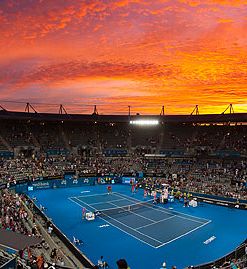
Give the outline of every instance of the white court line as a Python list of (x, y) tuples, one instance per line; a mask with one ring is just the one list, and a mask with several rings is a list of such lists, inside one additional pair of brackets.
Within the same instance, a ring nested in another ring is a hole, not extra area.
[[(178, 211), (173, 210), (171, 211), (165, 208), (161, 207), (160, 206), (158, 210), (158, 208), (150, 207), (151, 208), (154, 210), (162, 212), (169, 214), (174, 215), (180, 218), (189, 220), (195, 222), (200, 223), (202, 224), (206, 222), (198, 221), (191, 218), (194, 218), (204, 220), (208, 222), (208, 221), (212, 221), (211, 220), (199, 217), (197, 217), (184, 213), (182, 213)], [(129, 197), (126, 195), (119, 193), (115, 195), (117, 195), (117, 196), (122, 197), (124, 197), (122, 196), (127, 197), (133, 200), (141, 202), (140, 200), (133, 198)], [(175, 215), (173, 212), (187, 216), (191, 217), (189, 218), (187, 218), (179, 215)]]
[[(162, 207), (159, 207), (159, 210), (158, 208), (150, 207), (151, 208), (156, 211), (157, 211), (169, 214), (173, 216), (175, 216), (174, 215), (180, 218), (195, 222), (202, 224), (206, 222), (204, 222), (193, 219), (191, 218), (194, 218), (209, 221), (208, 219), (197, 217), (195, 217), (191, 215), (179, 212), (180, 211), (171, 211)], [(129, 201), (133, 200), (134, 201), (138, 201), (139, 203), (143, 202), (139, 200), (128, 196), (123, 194), (114, 192), (111, 195), (115, 194), (113, 195), (120, 197)], [(74, 197), (70, 197), (68, 198), (72, 198), (80, 200), (82, 202), (84, 202), (77, 198), (83, 197), (98, 196), (108, 195), (108, 193), (103, 193), (105, 194), (97, 194), (81, 196)], [(187, 216), (191, 217), (190, 218), (184, 217), (180, 215), (176, 215), (173, 212)], [(102, 201), (102, 203), (108, 202), (106, 201)], [(112, 209), (114, 208), (109, 208)]]
[[(138, 231), (131, 227), (113, 218), (108, 215), (105, 216), (107, 217), (114, 220), (115, 221), (126, 227), (139, 233), (145, 236), (146, 237), (147, 237), (153, 240), (154, 241), (159, 242), (157, 243), (162, 243), (161, 241), (154, 239), (151, 237), (143, 233)], [(84, 202), (82, 202), (88, 206), (92, 207), (93, 209), (97, 210), (97, 209)], [(80, 201), (79, 199), (75, 198), (76, 199), (79, 201)]]
[[(90, 205), (93, 205), (102, 204), (114, 202), (120, 201), (127, 200), (126, 198), (124, 198), (115, 200), (100, 202), (94, 203), (90, 203)], [(74, 198), (76, 198), (75, 196)]]
[(154, 248), (156, 248), (156, 249), (168, 244), (176, 240), (189, 234), (200, 228), (201, 228), (206, 225), (210, 223), (211, 221), (210, 219), (209, 221), (189, 231), (175, 238), (160, 245)]
[[(106, 222), (110, 225), (120, 230), (130, 236), (145, 244), (146, 244), (153, 248), (157, 248), (156, 247), (139, 238), (134, 235), (131, 234), (115, 225), (110, 222), (99, 216), (97, 216), (101, 219)], [(74, 197), (69, 197), (68, 199), (81, 207), (84, 207), (79, 203), (77, 202), (72, 199)], [(81, 202), (89, 206), (89, 207), (91, 206), (86, 203), (79, 200)], [(151, 239), (155, 241), (157, 240)]]
[[(125, 233), (146, 244), (156, 249), (168, 244), (174, 241), (191, 233), (198, 229), (203, 227), (211, 222), (211, 220), (181, 235), (164, 243), (161, 242), (151, 237), (150, 238), (155, 241), (161, 243), (161, 244), (156, 247), (137, 237), (123, 230), (117, 226), (108, 221), (103, 218), (99, 217), (100, 218), (109, 224), (120, 230)], [(140, 227), (136, 229), (130, 228), (129, 226), (125, 225), (122, 223), (108, 216), (110, 218), (118, 222), (124, 226), (125, 226), (139, 233), (145, 235), (143, 236), (150, 237), (138, 231), (137, 229), (141, 228)], [(69, 198), (67, 198), (81, 207), (83, 207), (82, 205), (73, 200)], [(89, 206), (89, 207), (91, 206), (84, 202), (83, 202), (78, 199), (77, 200)], [(176, 215), (175, 215), (171, 217), (176, 217)], [(150, 225), (154, 225), (153, 223)], [(136, 198), (135, 200), (137, 200)], [(94, 208), (93, 206), (92, 208)]]
[[(125, 210), (131, 214), (133, 214), (139, 216), (152, 222), (153, 225), (155, 223), (155, 221), (149, 218), (143, 216), (130, 210)], [(109, 203), (116, 206), (116, 205), (110, 202), (107, 203)], [(126, 206), (128, 206), (127, 204)], [(117, 206), (116, 208), (118, 208)]]
[[(114, 209), (119, 208), (119, 210), (121, 210), (123, 206), (118, 206), (114, 204), (113, 203), (114, 207), (102, 209), (100, 210), (110, 210)], [(144, 202), (139, 201), (139, 203), (134, 203), (126, 205), (127, 206), (134, 206), (138, 204), (142, 204)], [(82, 202), (87, 203), (85, 202), (77, 197), (70, 197), (68, 198), (76, 199)], [(100, 202), (100, 204), (111, 203), (111, 199), (110, 201), (104, 201)], [(125, 198), (123, 198), (120, 196), (118, 196), (122, 198), (122, 199), (127, 201), (129, 202), (131, 201)], [(92, 203), (88, 204), (88, 205), (92, 205), (90, 204)]]
[(175, 215), (170, 217), (169, 217), (155, 222), (150, 224), (149, 224), (136, 228), (136, 230), (138, 230), (142, 228), (157, 224), (158, 223), (165, 221), (172, 218), (177, 217)]
[[(211, 220), (200, 217), (193, 216), (188, 214), (177, 211), (176, 210), (172, 210), (172, 212), (174, 212), (184, 215), (199, 219), (206, 220), (204, 221), (209, 221)], [(114, 194), (121, 197), (125, 196), (124, 197), (132, 199), (137, 201), (141, 201), (135, 198), (131, 198), (130, 196), (125, 195), (121, 193), (116, 193)], [(171, 212), (171, 211), (165, 208), (161, 207), (159, 207), (165, 211)]]
[[(101, 196), (110, 195), (108, 196), (112, 195), (110, 196), (115, 195), (117, 194), (114, 192), (111, 194), (106, 193), (98, 194), (83, 195), (72, 197), (68, 197), (71, 198), (75, 198), (86, 197), (97, 196)], [(125, 199), (127, 198), (122, 198)]]

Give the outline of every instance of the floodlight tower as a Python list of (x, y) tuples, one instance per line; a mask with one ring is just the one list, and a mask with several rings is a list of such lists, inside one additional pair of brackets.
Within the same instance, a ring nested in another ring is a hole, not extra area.
[(221, 113), (224, 114), (225, 114), (226, 111), (229, 110), (229, 114), (234, 114), (234, 112), (233, 105), (231, 104), (229, 104), (227, 108)]
[(97, 106), (98, 105), (94, 105), (94, 110), (93, 115), (98, 115)]
[(199, 109), (198, 105), (196, 105), (191, 113), (191, 115), (199, 115)]
[(163, 104), (160, 114), (160, 116), (164, 116), (165, 114), (164, 110), (164, 106)]
[(25, 112), (30, 113), (30, 109), (31, 110), (35, 113), (37, 113), (37, 112), (33, 106), (29, 103), (26, 103)]
[(0, 109), (3, 111), (8, 111), (1, 105), (0, 104)]
[(59, 110), (59, 114), (66, 114), (67, 116), (67, 111), (66, 110), (62, 104), (60, 104)]

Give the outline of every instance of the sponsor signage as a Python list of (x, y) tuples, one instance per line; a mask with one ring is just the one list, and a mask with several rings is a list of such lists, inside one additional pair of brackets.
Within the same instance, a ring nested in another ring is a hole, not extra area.
[(29, 185), (30, 186), (31, 186), (35, 189), (47, 189), (51, 187), (50, 183), (52, 182), (46, 181), (40, 181), (38, 182), (34, 182)]
[(95, 177), (98, 175), (95, 173), (80, 173), (79, 175), (79, 179), (81, 177)]
[(130, 182), (134, 183), (135, 181), (135, 177), (122, 177), (122, 183), (125, 184), (130, 184)]
[(208, 244), (215, 240), (217, 238), (215, 236), (211, 236), (211, 237), (203, 242), (203, 243), (207, 245)]
[(54, 179), (62, 179), (62, 176), (60, 175), (56, 175), (52, 176), (45, 177), (43, 178), (49, 180)]

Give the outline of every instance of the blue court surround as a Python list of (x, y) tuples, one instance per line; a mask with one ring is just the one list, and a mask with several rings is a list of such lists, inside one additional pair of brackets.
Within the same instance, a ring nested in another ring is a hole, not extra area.
[[(143, 190), (132, 196), (130, 192), (130, 187), (125, 185), (113, 185), (113, 194), (107, 195), (105, 185), (71, 188), (41, 190), (28, 193), (31, 197), (35, 196), (38, 200), (37, 205), (41, 204), (48, 209), (46, 213), (71, 241), (74, 236), (84, 241), (80, 248), (95, 264), (102, 254), (112, 268), (116, 268), (115, 260), (125, 257), (132, 269), (159, 269), (164, 260), (170, 268), (173, 264), (179, 268), (183, 268), (189, 265), (196, 265), (214, 260), (230, 252), (247, 238), (247, 211), (218, 206), (204, 203), (195, 208), (184, 208), (180, 202), (158, 206), (138, 209), (132, 213), (103, 216), (93, 221), (82, 220), (81, 208), (85, 207), (89, 210), (99, 210), (132, 204), (143, 200)], [(202, 243), (213, 236), (217, 238), (209, 244)]]

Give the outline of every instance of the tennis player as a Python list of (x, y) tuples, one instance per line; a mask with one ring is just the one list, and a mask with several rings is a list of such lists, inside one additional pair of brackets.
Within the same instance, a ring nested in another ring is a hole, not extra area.
[(132, 196), (135, 192), (135, 186), (134, 182), (131, 186), (131, 190)]
[(144, 197), (144, 200), (146, 200), (147, 196), (147, 191), (148, 190), (144, 189), (144, 195), (143, 193)]
[(157, 192), (155, 189), (153, 192), (153, 203), (156, 204), (157, 202)]
[(82, 209), (82, 219), (85, 219), (86, 215), (86, 208), (84, 206)]
[(138, 181), (135, 185), (135, 192), (137, 193), (139, 185), (138, 186)]
[(110, 185), (108, 185), (107, 188), (108, 195), (111, 194), (112, 194), (112, 186)]

